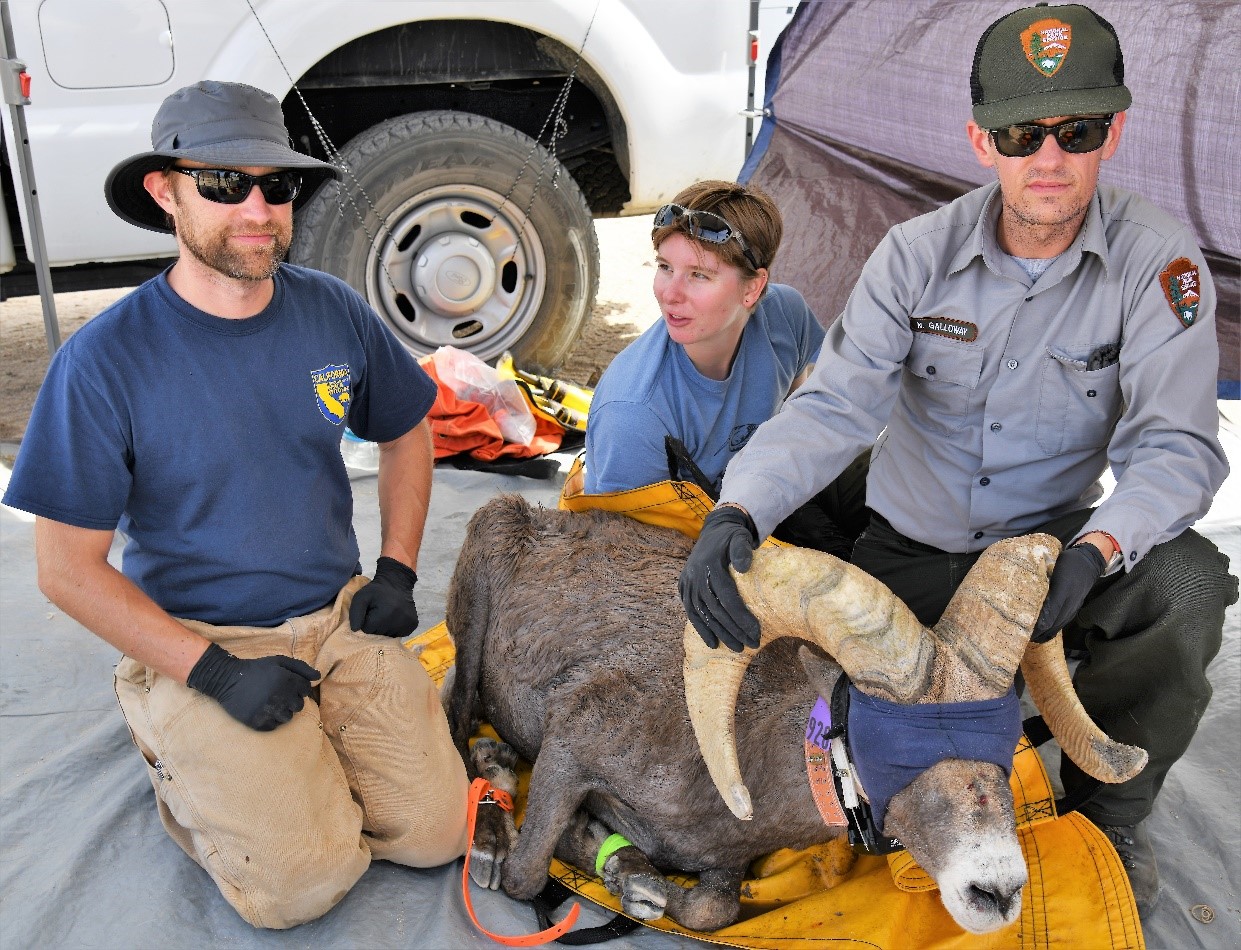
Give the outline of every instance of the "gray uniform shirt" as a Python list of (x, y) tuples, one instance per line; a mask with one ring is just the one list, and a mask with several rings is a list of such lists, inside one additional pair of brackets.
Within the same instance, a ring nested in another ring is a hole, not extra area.
[(1153, 546), (1177, 535), (1205, 513), (1229, 468), (1217, 434), (1215, 292), (1200, 250), (1183, 226), (1136, 194), (1100, 185), (1076, 241), (1034, 282), (998, 247), (995, 235), (1001, 205), (998, 184), (991, 184), (891, 230), (867, 262), (839, 320), (830, 328), (813, 374), (776, 416), (761, 426), (727, 468), (720, 498), (748, 509), (762, 537), (838, 474), (877, 437), (868, 482), (868, 504), (904, 535), (953, 553), (973, 552), (1101, 499), (1100, 477), (1109, 463), (1118, 484), (1082, 531), (1103, 530), (1116, 537), (1130, 568)]

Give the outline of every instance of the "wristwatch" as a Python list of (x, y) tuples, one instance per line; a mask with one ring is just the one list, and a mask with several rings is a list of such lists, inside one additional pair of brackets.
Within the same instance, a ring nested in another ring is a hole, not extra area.
[(1118, 549), (1116, 549), (1106, 563), (1103, 573), (1099, 576), (1109, 576), (1121, 568), (1124, 562), (1123, 553)]
[(1124, 562), (1124, 557), (1120, 545), (1111, 534), (1096, 529), (1086, 533), (1073, 542), (1073, 545), (1084, 543), (1091, 543), (1084, 540), (1091, 534), (1101, 534), (1112, 544), (1112, 555), (1107, 559), (1104, 569), (1099, 576), (1104, 577), (1109, 576), (1121, 568)]

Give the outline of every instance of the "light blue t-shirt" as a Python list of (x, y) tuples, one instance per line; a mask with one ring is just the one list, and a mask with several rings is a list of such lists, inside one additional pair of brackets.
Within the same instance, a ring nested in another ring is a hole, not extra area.
[(585, 492), (592, 493), (631, 489), (669, 478), (664, 436), (677, 437), (717, 490), (728, 460), (746, 443), (755, 429), (777, 411), (797, 375), (815, 360), (825, 333), (801, 295), (790, 286), (771, 284), (745, 327), (730, 374), (724, 381), (706, 378), (694, 367), (683, 346), (672, 341), (662, 320), (650, 327), (611, 362), (594, 391), (587, 428)]

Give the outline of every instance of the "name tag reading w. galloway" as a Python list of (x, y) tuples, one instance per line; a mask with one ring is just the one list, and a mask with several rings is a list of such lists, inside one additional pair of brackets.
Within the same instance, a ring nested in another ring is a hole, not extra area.
[(912, 331), (916, 332), (933, 334), (963, 342), (972, 342), (977, 339), (978, 331), (976, 324), (965, 321), (939, 317), (910, 317), (910, 327)]

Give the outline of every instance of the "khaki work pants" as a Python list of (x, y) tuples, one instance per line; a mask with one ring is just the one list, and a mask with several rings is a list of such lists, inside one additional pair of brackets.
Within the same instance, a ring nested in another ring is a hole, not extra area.
[(273, 628), (223, 627), (190, 620), (183, 623), (242, 659), (284, 653), (313, 665), (323, 676), (301, 713), (271, 732), (256, 732), (232, 718), (216, 701), (125, 657), (116, 669), (116, 693), (133, 738), (145, 760), (164, 827), (181, 848), (210, 874), (225, 898), (245, 920), (257, 927), (286, 928), (321, 916), (346, 894), (374, 858), (422, 868), (450, 862), (464, 853), (468, 785), (464, 765), (454, 747), (435, 687), (416, 657), (397, 640), (351, 631), (348, 621), (349, 602), (366, 577), (354, 577), (329, 607)]

